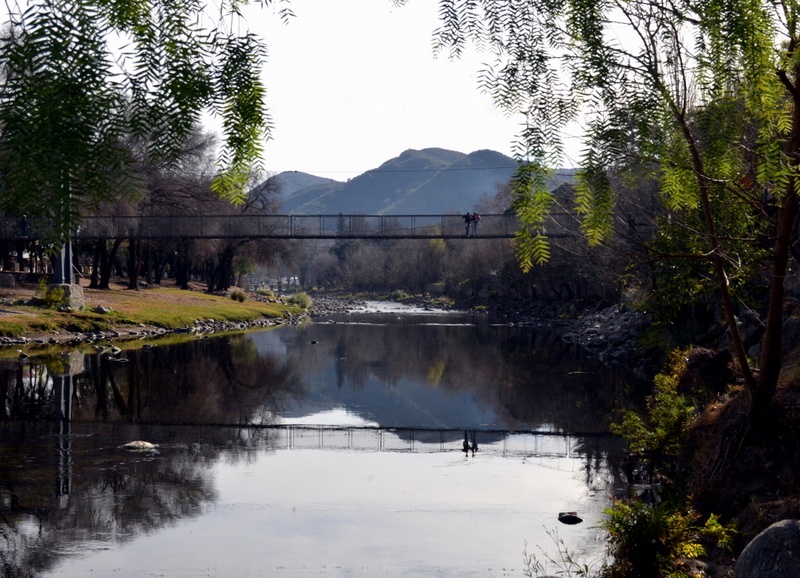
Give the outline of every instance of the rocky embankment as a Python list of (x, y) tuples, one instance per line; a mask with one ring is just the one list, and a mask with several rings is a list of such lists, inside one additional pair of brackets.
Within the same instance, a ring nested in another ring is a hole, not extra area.
[(135, 339), (164, 336), (170, 334), (194, 334), (200, 337), (206, 335), (230, 331), (242, 331), (250, 329), (298, 323), (304, 315), (300, 315), (285, 319), (278, 318), (270, 319), (264, 319), (242, 322), (236, 322), (217, 320), (196, 320), (194, 325), (168, 329), (148, 325), (116, 327), (111, 329), (82, 332), (57, 331), (44, 335), (30, 336), (0, 337), (0, 347), (7, 346), (59, 344), (68, 345), (105, 341)]
[(612, 306), (596, 312), (588, 312), (567, 324), (563, 339), (583, 345), (586, 349), (597, 355), (600, 360), (609, 365), (618, 365), (636, 370), (641, 366), (643, 360), (639, 356), (638, 335), (651, 323), (648, 315), (618, 306)]
[(341, 298), (319, 295), (312, 296), (313, 304), (309, 312), (310, 317), (314, 318), (327, 315), (336, 314), (347, 314), (359, 309), (363, 309), (366, 305), (366, 301), (354, 298)]

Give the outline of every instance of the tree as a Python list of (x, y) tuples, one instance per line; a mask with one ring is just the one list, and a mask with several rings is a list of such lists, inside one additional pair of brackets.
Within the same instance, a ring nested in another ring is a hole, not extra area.
[[(525, 114), (526, 122), (516, 154), (524, 161), (515, 179), (515, 208), (522, 225), (516, 241), (518, 257), (524, 269), (547, 257), (547, 244), (540, 230), (552, 198), (543, 185), (547, 167), (558, 166), (563, 156), (563, 128), (582, 117), (587, 134), (576, 204), (583, 217), (583, 230), (593, 245), (609, 238), (616, 199), (609, 175), (631, 166), (650, 166), (660, 181), (661, 202), (672, 211), (698, 210), (705, 248), (691, 257), (710, 261), (739, 367), (752, 395), (754, 417), (767, 416), (778, 382), (781, 366), (784, 281), (796, 235), (798, 168), (800, 157), (800, 43), (797, 18), (800, 8), (794, 0), (735, 2), (707, 0), (678, 3), (663, 1), (528, 0), (440, 0), (441, 27), (435, 32), (435, 45), (457, 57), (470, 38), (495, 54), (495, 62), (482, 73), (482, 85), (502, 107)], [(737, 325), (729, 279), (738, 257), (730, 251), (726, 225), (736, 224), (755, 242), (758, 234), (769, 233), (771, 276), (759, 375), (752, 373)], [(739, 215), (728, 222), (720, 214), (738, 205)]]
[[(53, 237), (63, 243), (87, 206), (137, 190), (130, 171), (132, 160), (127, 149), (120, 144), (130, 135), (146, 143), (149, 157), (171, 162), (205, 110), (222, 117), (225, 142), (219, 157), (219, 170), (213, 187), (221, 197), (241, 204), (251, 165), (257, 164), (269, 122), (263, 103), (264, 89), (258, 75), (265, 48), (256, 36), (247, 30), (238, 10), (247, 0), (224, 0), (210, 8), (195, 0), (185, 2), (124, 0), (102, 0), (75, 2), (68, 0), (30, 0), (13, 10), (0, 38), (1, 85), (0, 94), (0, 148), (5, 182), (1, 208), (50, 217), (54, 221)], [(283, 6), (279, 13), (284, 20), (292, 14)]]
[(411, 288), (422, 295), (426, 295), (428, 285), (439, 280), (442, 272), (442, 265), (446, 250), (446, 242), (442, 239), (430, 239), (423, 243), (415, 240), (406, 240), (399, 243), (403, 256), (403, 261), (406, 268), (406, 274)]

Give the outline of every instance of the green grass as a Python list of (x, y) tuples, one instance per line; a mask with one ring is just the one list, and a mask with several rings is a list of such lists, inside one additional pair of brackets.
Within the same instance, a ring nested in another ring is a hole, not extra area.
[[(245, 322), (266, 318), (279, 318), (300, 313), (304, 310), (298, 305), (279, 303), (265, 303), (255, 300), (236, 301), (226, 297), (194, 291), (184, 291), (174, 288), (154, 288), (141, 291), (116, 290), (112, 291), (85, 290), (86, 306), (82, 311), (67, 313), (41, 307), (26, 305), (4, 307), (4, 313), (0, 318), (0, 336), (18, 336), (62, 331), (83, 332), (98, 330), (107, 330), (114, 326), (144, 325), (170, 329), (192, 326), (196, 320), (210, 320), (234, 322)], [(107, 313), (97, 313), (93, 311), (99, 302), (112, 310)]]

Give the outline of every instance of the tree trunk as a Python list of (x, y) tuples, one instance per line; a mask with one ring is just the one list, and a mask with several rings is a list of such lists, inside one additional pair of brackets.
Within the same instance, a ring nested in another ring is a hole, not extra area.
[(724, 264), (724, 250), (718, 236), (710, 200), (710, 189), (712, 185), (706, 177), (705, 167), (693, 135), (682, 113), (676, 111), (676, 119), (680, 126), (691, 155), (692, 164), (698, 183), (701, 208), (703, 213), (705, 230), (710, 250), (709, 254), (712, 262), (723, 306), (723, 310), (733, 346), (734, 354), (746, 384), (751, 390), (755, 388), (756, 382), (750, 367), (746, 352), (735, 316), (735, 310), (730, 291), (729, 279)]
[(99, 270), (102, 253), (101, 246), (105, 247), (106, 241), (105, 239), (98, 239), (96, 242), (92, 265), (92, 272), (90, 278), (89, 288), (95, 289), (99, 288)]
[[(765, 331), (762, 343), (762, 353), (758, 383), (751, 391), (752, 407), (752, 415), (758, 423), (765, 424), (771, 414), (772, 401), (777, 390), (783, 358), (783, 313), (785, 293), (785, 277), (788, 269), (797, 210), (796, 177), (792, 176), (788, 181), (779, 207), (776, 226), (776, 237), (773, 249), (773, 267)], [(793, 93), (793, 107), (792, 134), (786, 145), (785, 151), (794, 175), (800, 160), (798, 156), (800, 152), (800, 95), (796, 89)], [(800, 70), (796, 66), (795, 79)]]
[(128, 289), (136, 290), (140, 289), (139, 278), (142, 263), (141, 258), (141, 240), (134, 238), (129, 238), (128, 270), (129, 278)]
[(209, 268), (209, 272), (207, 284), (207, 292), (227, 290), (230, 286), (233, 275), (233, 261), (239, 247), (247, 242), (247, 239), (235, 244), (229, 243), (218, 257), (216, 264), (212, 264)]
[(24, 271), (25, 267), (24, 266), (24, 249), (25, 245), (23, 241), (18, 241), (16, 245), (17, 256), (17, 260), (20, 272)]
[(163, 259), (164, 255), (161, 250), (156, 250), (153, 254), (153, 282), (158, 285), (160, 285), (162, 281), (164, 275), (166, 264), (166, 259)]
[(181, 239), (178, 244), (178, 249), (174, 257), (174, 265), (176, 285), (185, 290), (189, 288), (190, 273), (189, 258), (189, 240)]
[(110, 252), (109, 252), (105, 242), (102, 243), (101, 249), (100, 276), (99, 289), (108, 290), (110, 289), (110, 280), (113, 270), (117, 251), (121, 243), (121, 239), (115, 239)]
[(152, 244), (149, 242), (145, 243), (144, 260), (143, 264), (144, 270), (144, 274), (145, 280), (148, 286), (153, 285), (153, 255)]
[(83, 277), (78, 253), (79, 251), (73, 246), (71, 257), (72, 261), (71, 265), (73, 269), (71, 276), (72, 282), (79, 285), (79, 279)]
[(2, 240), (4, 241), (0, 241), (0, 256), (2, 256), (2, 269), (8, 271), (13, 270), (14, 268), (8, 241)]

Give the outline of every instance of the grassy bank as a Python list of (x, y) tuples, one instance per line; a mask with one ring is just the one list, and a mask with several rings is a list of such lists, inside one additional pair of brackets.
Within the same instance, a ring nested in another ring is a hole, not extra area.
[[(63, 312), (34, 304), (37, 296), (37, 288), (32, 286), (19, 286), (0, 290), (0, 335), (8, 337), (31, 336), (44, 336), (72, 332), (105, 331), (118, 328), (147, 326), (168, 329), (175, 329), (194, 325), (196, 320), (205, 321), (211, 320), (235, 322), (253, 321), (265, 318), (281, 318), (303, 312), (299, 306), (278, 301), (272, 303), (251, 298), (240, 301), (221, 295), (212, 295), (196, 290), (184, 290), (166, 287), (157, 287), (134, 291), (118, 287), (107, 290), (84, 289), (86, 304), (81, 311)], [(107, 311), (102, 313), (97, 311), (100, 306)]]

